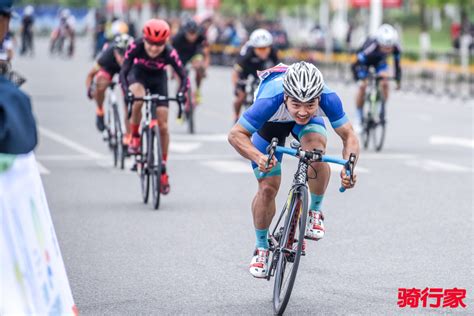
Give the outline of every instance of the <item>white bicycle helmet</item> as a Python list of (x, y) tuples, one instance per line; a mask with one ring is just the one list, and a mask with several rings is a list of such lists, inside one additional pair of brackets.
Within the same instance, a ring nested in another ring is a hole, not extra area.
[(284, 91), (287, 95), (300, 101), (301, 102), (308, 102), (320, 96), (324, 87), (324, 80), (322, 74), (317, 67), (310, 63), (302, 61), (293, 64), (288, 68), (283, 80), (283, 85)]
[(34, 11), (34, 7), (30, 5), (29, 5), (25, 7), (24, 10), (24, 15), (29, 16), (33, 15)]
[(254, 47), (256, 48), (267, 47), (271, 46), (273, 42), (273, 37), (270, 32), (264, 29), (257, 29), (251, 33), (249, 40), (249, 44)]
[(379, 45), (387, 47), (393, 46), (397, 44), (398, 42), (398, 33), (396, 29), (392, 26), (388, 24), (382, 24), (376, 32), (375, 37)]
[(127, 34), (118, 34), (120, 35), (116, 35), (114, 39), (114, 44), (116, 48), (124, 52), (129, 44), (133, 39), (132, 37)]

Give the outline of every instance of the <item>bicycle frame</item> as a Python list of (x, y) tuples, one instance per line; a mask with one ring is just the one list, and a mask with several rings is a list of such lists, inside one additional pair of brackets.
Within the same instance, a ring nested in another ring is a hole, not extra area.
[[(266, 272), (266, 279), (270, 280), (271, 277), (275, 277), (275, 282), (273, 296), (274, 310), (276, 314), (282, 315), (289, 301), (296, 277), (301, 256), (303, 255), (303, 240), (305, 232), (306, 223), (309, 210), (308, 203), (308, 170), (310, 165), (314, 162), (324, 162), (340, 164), (344, 166), (346, 170), (346, 174), (349, 175), (352, 184), (356, 157), (353, 153), (347, 160), (329, 156), (324, 156), (321, 150), (303, 151), (299, 145), (294, 148), (290, 148), (278, 146), (278, 138), (273, 138), (267, 149), (269, 156), (267, 163), (267, 168), (275, 153), (280, 153), (290, 155), (299, 158), (299, 162), (286, 203), (269, 237), (269, 249), (272, 254), (269, 268)], [(344, 192), (345, 188), (340, 188), (340, 192)], [(280, 221), (285, 217), (283, 225)]]

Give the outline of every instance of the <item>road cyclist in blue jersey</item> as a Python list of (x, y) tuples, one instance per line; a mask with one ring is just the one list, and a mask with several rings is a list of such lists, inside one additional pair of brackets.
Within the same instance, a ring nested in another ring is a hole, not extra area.
[[(343, 144), (342, 157), (347, 160), (351, 152), (359, 156), (359, 144), (358, 139), (343, 109), (342, 103), (338, 95), (326, 86), (321, 73), (315, 65), (305, 62), (298, 62), (289, 66), (281, 64), (259, 73), (261, 80), (254, 104), (245, 111), (231, 130), (228, 137), (230, 143), (240, 155), (250, 160), (258, 183), (258, 190), (252, 202), (252, 212), (256, 235), (256, 245), (254, 255), (250, 264), (250, 273), (257, 278), (265, 278), (268, 267), (269, 246), (268, 239), (268, 231), (276, 210), (275, 198), (280, 187), (282, 154), (277, 153), (271, 162), (267, 164), (266, 148), (274, 137), (278, 138), (280, 147), (284, 145), (286, 137), (291, 135), (300, 142), (303, 150), (319, 149), (325, 152), (327, 140), (327, 133), (323, 116), (327, 116), (332, 127), (342, 140)], [(326, 163), (312, 163), (308, 176), (311, 199), (305, 237), (312, 240), (318, 240), (324, 237), (325, 231), (322, 204), (330, 176), (330, 166)], [(352, 185), (343, 168), (340, 175), (342, 186), (348, 189), (354, 187), (356, 176)]]
[(368, 85), (369, 68), (374, 67), (376, 76), (383, 77), (380, 84), (383, 102), (388, 101), (389, 89), (389, 85), (388, 80), (389, 76), (387, 60), (389, 55), (393, 55), (395, 76), (394, 77), (397, 83), (397, 90), (400, 89), (401, 75), (402, 75), (400, 63), (401, 55), (401, 49), (399, 43), (399, 38), (397, 30), (392, 26), (388, 24), (384, 24), (379, 27), (374, 36), (367, 39), (357, 53), (357, 61), (352, 65), (352, 69), (354, 78), (359, 84), (359, 89), (357, 93), (356, 100), (357, 120), (355, 126), (356, 132), (362, 131), (363, 111), (366, 90)]

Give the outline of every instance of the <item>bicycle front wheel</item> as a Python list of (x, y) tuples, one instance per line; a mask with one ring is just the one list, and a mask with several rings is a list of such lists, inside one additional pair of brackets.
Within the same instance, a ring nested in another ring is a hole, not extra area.
[(273, 299), (274, 311), (276, 315), (282, 315), (286, 308), (289, 301), (296, 277), (300, 260), (305, 232), (308, 209), (307, 210), (308, 194), (305, 186), (293, 191), (293, 196), (290, 203), (286, 207), (287, 216), (283, 227), (279, 245), (275, 252), (277, 253), (278, 259), (275, 274), (275, 279), (273, 295)]
[(150, 180), (148, 154), (150, 146), (149, 141), (150, 143), (150, 131), (148, 127), (143, 127), (141, 134), (141, 147), (139, 159), (137, 163), (137, 169), (139, 173), (140, 177), (141, 184), (141, 188), (143, 203), (148, 203)]
[(151, 174), (152, 188), (153, 206), (155, 210), (159, 208), (160, 203), (161, 187), (161, 176), (163, 168), (162, 155), (162, 151), (159, 127), (155, 126), (152, 130), (151, 136), (150, 159), (150, 166)]

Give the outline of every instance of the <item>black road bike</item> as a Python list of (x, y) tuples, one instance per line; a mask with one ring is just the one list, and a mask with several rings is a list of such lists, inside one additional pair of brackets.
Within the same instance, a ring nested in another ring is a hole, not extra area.
[[(293, 141), (290, 148), (278, 146), (278, 139), (274, 138), (266, 150), (269, 155), (268, 164), (276, 153), (284, 153), (299, 158), (298, 166), (287, 200), (269, 237), (270, 250), (269, 267), (266, 277), (268, 281), (275, 276), (273, 295), (273, 306), (275, 315), (282, 315), (288, 304), (295, 281), (301, 256), (306, 254), (302, 251), (308, 213), (308, 170), (313, 162), (328, 162), (343, 165), (352, 182), (356, 158), (355, 154), (351, 154), (348, 160), (341, 159), (323, 155), (321, 151), (317, 150), (309, 151), (303, 151), (297, 141)], [(341, 187), (339, 191), (344, 192), (344, 188)]]
[(381, 76), (375, 75), (373, 71), (370, 71), (368, 78), (368, 89), (365, 96), (364, 111), (361, 136), (364, 149), (368, 148), (371, 141), (376, 151), (380, 151), (383, 147), (386, 133), (386, 109), (385, 111), (386, 104), (380, 86), (380, 82), (385, 79), (390, 80), (394, 80), (394, 78), (390, 77), (389, 78)]
[(165, 171), (163, 167), (162, 156), (162, 149), (160, 133), (158, 123), (156, 110), (158, 102), (175, 101), (178, 103), (178, 119), (182, 118), (184, 96), (180, 96), (176, 98), (171, 98), (157, 94), (151, 94), (148, 90), (145, 97), (134, 97), (130, 92), (127, 96), (128, 106), (128, 115), (131, 116), (132, 105), (134, 101), (143, 101), (145, 104), (145, 115), (142, 120), (140, 138), (141, 136), (141, 148), (138, 154), (135, 155), (135, 160), (136, 170), (140, 178), (142, 197), (144, 203), (148, 203), (150, 187), (151, 182), (153, 209), (158, 209), (160, 204), (161, 186), (161, 176)]

